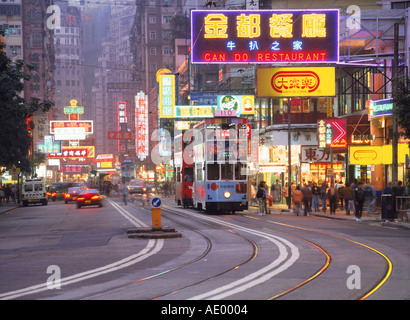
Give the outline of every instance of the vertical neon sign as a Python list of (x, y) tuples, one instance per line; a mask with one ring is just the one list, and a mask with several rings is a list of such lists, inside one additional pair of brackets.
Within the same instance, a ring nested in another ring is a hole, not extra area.
[(137, 157), (142, 161), (148, 157), (149, 142), (148, 137), (148, 114), (147, 97), (141, 90), (135, 97), (135, 111), (136, 135), (135, 139), (136, 151)]

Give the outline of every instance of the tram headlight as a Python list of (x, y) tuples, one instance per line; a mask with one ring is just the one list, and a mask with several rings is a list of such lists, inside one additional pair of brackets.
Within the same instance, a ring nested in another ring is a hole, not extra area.
[(224, 197), (227, 199), (229, 199), (231, 197), (231, 193), (229, 191), (225, 191), (224, 193)]

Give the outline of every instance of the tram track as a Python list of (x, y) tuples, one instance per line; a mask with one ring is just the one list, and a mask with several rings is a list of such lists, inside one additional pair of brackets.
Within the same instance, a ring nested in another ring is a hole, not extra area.
[[(97, 297), (102, 294), (106, 294), (115, 290), (120, 290), (124, 288), (129, 287), (148, 280), (160, 277), (183, 268), (194, 264), (199, 261), (203, 260), (211, 251), (213, 247), (212, 240), (207, 236), (193, 227), (176, 219), (169, 217), (166, 218), (175, 224), (194, 232), (201, 236), (206, 241), (206, 248), (200, 255), (189, 261), (152, 275), (141, 278), (137, 280), (127, 282), (119, 285), (78, 297), (78, 296), (74, 299), (90, 299), (93, 297)], [(184, 290), (222, 275), (239, 268), (251, 261), (258, 255), (258, 247), (255, 242), (231, 230), (227, 230), (219, 227), (219, 229), (229, 232), (249, 242), (252, 248), (252, 252), (249, 257), (240, 263), (209, 277), (200, 280), (180, 288), (175, 289), (150, 298), (147, 300), (155, 300), (173, 293)], [(112, 200), (110, 204), (120, 212), (127, 220), (136, 222), (141, 226), (147, 226), (143, 223), (132, 214), (122, 208)], [(183, 215), (175, 211), (173, 214), (181, 216)], [(145, 207), (141, 207), (144, 211), (149, 212)], [(211, 225), (210, 223), (202, 222), (206, 224)], [(214, 228), (217, 226), (213, 225), (211, 226)]]
[[(360, 295), (357, 300), (365, 300), (378, 290), (387, 280), (390, 276), (392, 272), (393, 265), (390, 259), (384, 254), (378, 250), (372, 247), (352, 239), (329, 233), (317, 230), (292, 225), (269, 220), (263, 220), (264, 222), (268, 222), (272, 224), (283, 226), (290, 228), (297, 229), (310, 232), (318, 233), (327, 236), (335, 238), (344, 240), (367, 249), (374, 253), (383, 258), (386, 264), (384, 274), (380, 278), (380, 280), (376, 280), (376, 284), (368, 289), (364, 295)], [(302, 238), (293, 234), (267, 228), (264, 229), (289, 235), (307, 242), (316, 247), (325, 254), (327, 258), (326, 262), (321, 269), (311, 277), (301, 282), (297, 285), (281, 293), (272, 296), (269, 300), (277, 299), (299, 288), (323, 274), (326, 269), (330, 266), (332, 258), (330, 254), (323, 249), (323, 248), (304, 238)], [(249, 219), (262, 220), (261, 218), (250, 216), (244, 216)], [(254, 226), (261, 227), (256, 225)]]

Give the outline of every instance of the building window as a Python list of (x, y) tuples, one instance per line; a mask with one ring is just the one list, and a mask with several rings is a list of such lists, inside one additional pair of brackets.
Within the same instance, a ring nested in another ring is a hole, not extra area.
[(155, 31), (151, 31), (150, 34), (150, 40), (155, 40), (156, 38), (156, 32)]
[(163, 50), (163, 55), (172, 55), (172, 48), (168, 47), (164, 47)]
[(156, 24), (156, 16), (154, 15), (150, 15), (149, 18), (149, 23), (152, 24)]
[(164, 24), (169, 23), (170, 23), (171, 19), (172, 19), (172, 15), (165, 15), (162, 17), (162, 21)]
[(149, 50), (149, 54), (152, 55), (156, 55), (157, 53), (157, 48), (155, 47), (150, 47)]

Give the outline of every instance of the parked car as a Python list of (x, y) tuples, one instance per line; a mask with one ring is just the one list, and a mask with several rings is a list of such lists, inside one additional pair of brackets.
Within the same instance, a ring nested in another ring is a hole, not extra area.
[(102, 208), (102, 196), (100, 195), (98, 190), (94, 189), (86, 189), (81, 191), (78, 195), (76, 200), (77, 206), (77, 208), (81, 208), (82, 206), (86, 206), (97, 205)]
[(71, 201), (76, 201), (77, 197), (82, 190), (82, 188), (78, 187), (70, 187), (72, 188), (68, 188), (67, 193), (66, 191), (64, 199), (66, 204)]
[(143, 193), (147, 191), (147, 189), (144, 181), (139, 179), (132, 179), (129, 184), (128, 186), (129, 194), (139, 193)]
[(36, 203), (40, 203), (43, 205), (47, 205), (48, 201), (46, 197), (46, 191), (44, 181), (41, 179), (28, 179), (23, 182), (22, 189), (22, 203), (24, 207), (27, 207), (29, 203), (30, 204)]

